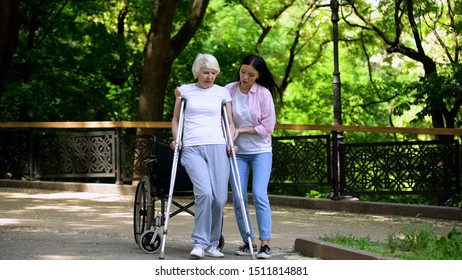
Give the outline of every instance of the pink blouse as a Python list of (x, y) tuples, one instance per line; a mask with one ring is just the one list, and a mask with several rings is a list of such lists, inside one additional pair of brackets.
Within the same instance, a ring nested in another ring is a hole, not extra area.
[[(267, 138), (270, 144), (271, 142), (271, 136), (274, 130), (276, 122), (276, 117), (274, 104), (272, 96), (268, 89), (256, 83), (254, 83), (249, 92), (249, 107), (251, 110), (251, 117), (255, 127), (256, 133), (263, 138)], [(238, 88), (240, 82), (232, 82), (225, 86), (230, 92), (232, 98), (234, 98)]]

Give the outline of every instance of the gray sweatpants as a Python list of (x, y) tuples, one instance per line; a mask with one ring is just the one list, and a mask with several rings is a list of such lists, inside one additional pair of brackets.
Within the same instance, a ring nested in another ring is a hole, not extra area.
[(226, 145), (218, 145), (204, 145), (183, 147), (182, 152), (181, 164), (184, 166), (193, 184), (193, 188), (195, 200), (195, 220), (194, 229), (192, 235), (193, 243), (193, 247), (199, 247), (206, 250), (213, 246), (218, 246), (222, 230), (223, 210), (227, 199), (228, 185), (230, 170), (229, 159), (226, 152)]

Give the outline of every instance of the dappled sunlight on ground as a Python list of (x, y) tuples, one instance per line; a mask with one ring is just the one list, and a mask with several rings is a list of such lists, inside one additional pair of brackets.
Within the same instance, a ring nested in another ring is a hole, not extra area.
[(76, 212), (87, 211), (85, 212), (92, 211), (96, 211), (90, 207), (87, 207), (75, 205), (68, 206), (70, 205), (57, 206), (53, 206), (41, 205), (40, 206), (28, 207), (24, 209), (29, 210), (55, 210), (71, 212)]
[(5, 225), (9, 225), (20, 224), (24, 221), (21, 219), (14, 219), (4, 218), (0, 218), (0, 226)]
[(96, 193), (74, 192), (64, 192), (60, 193), (48, 193), (36, 194), (14, 193), (4, 196), (7, 198), (18, 198), (39, 199), (79, 199), (92, 200), (104, 202), (129, 200), (126, 197), (115, 194), (102, 194)]
[(35, 259), (40, 260), (77, 260), (80, 258), (77, 256), (73, 256), (55, 255), (40, 255), (35, 257), (37, 258)]
[(370, 216), (373, 220), (378, 221), (385, 222), (394, 220), (390, 217), (382, 216), (378, 216), (370, 215)]
[(313, 214), (318, 215), (324, 215), (333, 216), (337, 214), (334, 212), (318, 211), (317, 211)]
[(129, 213), (123, 212), (116, 213), (112, 212), (113, 213), (103, 213), (100, 215), (104, 217), (119, 218), (123, 218), (132, 219), (133, 217), (133, 213)]

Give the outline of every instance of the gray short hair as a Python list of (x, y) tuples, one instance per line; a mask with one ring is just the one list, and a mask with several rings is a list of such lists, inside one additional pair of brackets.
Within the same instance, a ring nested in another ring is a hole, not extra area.
[(194, 78), (197, 78), (202, 68), (206, 68), (216, 70), (218, 75), (220, 73), (220, 69), (219, 64), (217, 60), (213, 55), (209, 54), (198, 54), (193, 64), (192, 68), (192, 72), (194, 76)]

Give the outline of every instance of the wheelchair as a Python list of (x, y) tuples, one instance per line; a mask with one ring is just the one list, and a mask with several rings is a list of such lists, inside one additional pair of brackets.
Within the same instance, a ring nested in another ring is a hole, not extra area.
[[(150, 156), (145, 161), (148, 166), (148, 175), (143, 176), (137, 185), (134, 202), (134, 207), (133, 228), (135, 241), (143, 252), (150, 254), (157, 253), (161, 246), (163, 235), (163, 228), (165, 224), (167, 204), (169, 193), (174, 152), (166, 143), (159, 142), (154, 138), (153, 149)], [(195, 214), (193, 210), (194, 200), (193, 185), (184, 167), (178, 162), (175, 178), (172, 203), (177, 209), (169, 214), (169, 219), (181, 213), (185, 212), (194, 217)], [(178, 202), (178, 197), (192, 197), (192, 201), (188, 203), (184, 204)], [(220, 250), (224, 247), (225, 240), (222, 234), (217, 248)]]

